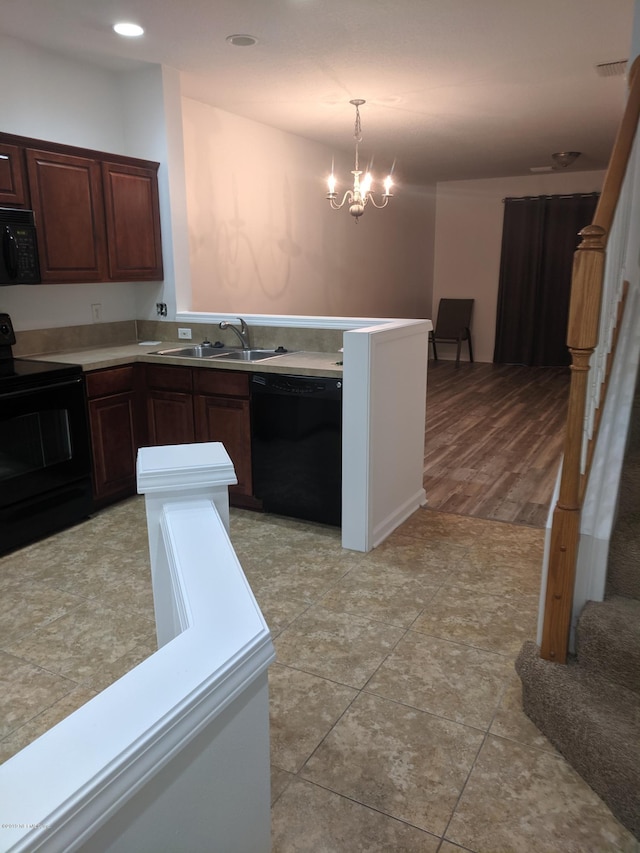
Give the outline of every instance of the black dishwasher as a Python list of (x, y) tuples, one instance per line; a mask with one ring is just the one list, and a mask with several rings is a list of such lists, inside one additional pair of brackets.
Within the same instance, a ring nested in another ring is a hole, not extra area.
[(254, 496), (261, 500), (265, 511), (277, 514), (339, 526), (341, 522), (342, 406), (342, 381), (337, 379), (271, 374), (253, 374), (251, 380), (252, 459)]

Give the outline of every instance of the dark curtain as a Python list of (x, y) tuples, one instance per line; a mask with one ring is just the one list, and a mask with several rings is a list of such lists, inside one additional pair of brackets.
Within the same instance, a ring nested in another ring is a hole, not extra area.
[(566, 342), (573, 255), (580, 241), (579, 231), (592, 221), (599, 194), (548, 196), (505, 199), (494, 362), (535, 366), (564, 366), (570, 363)]

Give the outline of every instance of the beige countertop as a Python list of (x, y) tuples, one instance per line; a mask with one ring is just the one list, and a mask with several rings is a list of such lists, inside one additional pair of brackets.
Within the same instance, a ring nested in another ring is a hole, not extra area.
[(237, 370), (245, 372), (278, 373), (296, 375), (342, 377), (342, 353), (304, 352), (294, 352), (255, 362), (231, 361), (226, 358), (200, 359), (153, 355), (156, 350), (189, 345), (187, 341), (173, 342), (135, 343), (112, 346), (33, 355), (28, 358), (42, 361), (81, 365), (84, 372), (136, 362), (153, 363), (227, 370)]

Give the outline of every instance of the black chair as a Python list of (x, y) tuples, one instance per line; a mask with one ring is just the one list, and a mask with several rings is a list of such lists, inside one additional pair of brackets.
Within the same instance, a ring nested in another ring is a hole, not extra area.
[(444, 298), (439, 301), (438, 313), (434, 330), (429, 333), (429, 340), (432, 346), (434, 359), (438, 361), (436, 342), (442, 342), (457, 343), (456, 367), (459, 367), (462, 341), (467, 340), (469, 352), (469, 361), (473, 363), (473, 355), (470, 324), (475, 299), (454, 299)]

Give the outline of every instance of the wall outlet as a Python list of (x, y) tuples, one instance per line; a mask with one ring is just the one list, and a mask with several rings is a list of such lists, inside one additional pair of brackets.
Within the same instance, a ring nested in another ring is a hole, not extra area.
[(189, 328), (178, 328), (178, 338), (183, 339), (192, 340), (192, 330)]
[(92, 320), (93, 323), (97, 323), (102, 321), (102, 307), (100, 303), (91, 304)]

